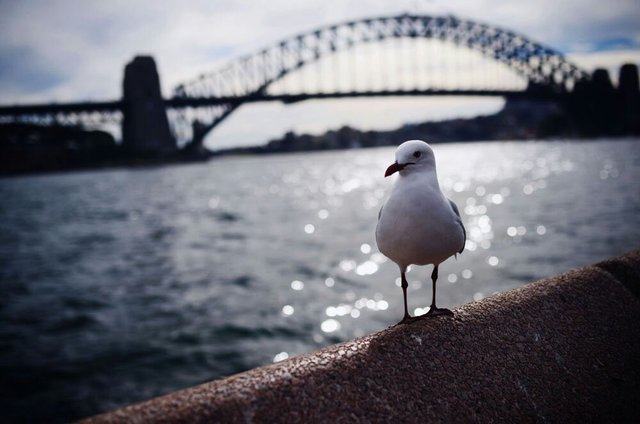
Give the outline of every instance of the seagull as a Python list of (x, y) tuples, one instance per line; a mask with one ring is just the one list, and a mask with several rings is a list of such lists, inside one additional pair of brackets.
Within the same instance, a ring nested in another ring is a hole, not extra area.
[(434, 152), (426, 142), (419, 140), (411, 140), (403, 143), (396, 150), (394, 163), (388, 167), (385, 173), (385, 178), (397, 172), (399, 176), (388, 199), (379, 212), (376, 234), (376, 242), (380, 252), (397, 264), (400, 269), (404, 303), (404, 317), (400, 323), (406, 323), (412, 320), (407, 307), (407, 290), (408, 284), (405, 274), (409, 265), (433, 265), (432, 280), (432, 302), (429, 310), (424, 316), (453, 315), (450, 310), (436, 307), (436, 283), (438, 276), (438, 266), (448, 258), (463, 252), (466, 240), (466, 231), (455, 203), (444, 196), (440, 189), (437, 177)]

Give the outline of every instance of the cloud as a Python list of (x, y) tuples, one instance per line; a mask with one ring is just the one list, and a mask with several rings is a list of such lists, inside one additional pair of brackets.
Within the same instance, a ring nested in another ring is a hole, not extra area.
[(61, 73), (51, 69), (42, 62), (40, 57), (33, 51), (25, 47), (17, 47), (0, 50), (0, 57), (4, 58), (0, 64), (0, 91), (19, 93), (25, 90), (34, 90), (38, 91), (47, 90), (64, 82), (64, 77)]
[(618, 0), (607, 2), (607, 7), (601, 7), (600, 0), (542, 0), (537, 2), (497, 0), (440, 0), (421, 4), (411, 0), (330, 1), (310, 0), (303, 2), (288, 0), (273, 0), (269, 2), (196, 0), (184, 1), (169, 0), (164, 2), (117, 0), (106, 2), (49, 1), (37, 0), (28, 2), (6, 2), (1, 4), (0, 31), (0, 49), (23, 48), (31, 50), (59, 76), (66, 86), (44, 91), (35, 88), (30, 92), (23, 86), (24, 94), (61, 97), (75, 94), (76, 98), (106, 97), (111, 98), (119, 96), (122, 67), (137, 53), (153, 54), (161, 66), (165, 93), (181, 81), (210, 70), (241, 54), (248, 54), (280, 39), (321, 26), (365, 16), (393, 15), (408, 12), (432, 14), (453, 14), (513, 29), (540, 41), (566, 51), (575, 45), (590, 46), (595, 50), (605, 40), (637, 40), (640, 36), (640, 11), (636, 1)]

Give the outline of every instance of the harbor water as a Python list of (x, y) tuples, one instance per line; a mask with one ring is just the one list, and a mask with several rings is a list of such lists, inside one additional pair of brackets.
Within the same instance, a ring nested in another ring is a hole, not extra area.
[[(4, 422), (65, 422), (242, 371), (386, 328), (402, 318), (402, 294), (397, 267), (377, 251), (374, 235), (377, 214), (397, 177), (383, 178), (385, 168), (394, 161), (394, 148), (257, 156), (223, 157), (197, 164), (60, 173), (0, 179), (0, 388), (0, 412)], [(459, 206), (468, 236), (465, 252), (441, 265), (437, 305), (450, 308), (640, 247), (640, 139), (619, 140), (482, 142), (434, 145), (441, 188)], [(423, 314), (431, 301), (430, 266), (413, 268), (408, 275), (410, 312)]]

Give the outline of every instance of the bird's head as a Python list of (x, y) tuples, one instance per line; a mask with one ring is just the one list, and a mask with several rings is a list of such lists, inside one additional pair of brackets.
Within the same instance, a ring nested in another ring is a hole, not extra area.
[(435, 157), (432, 149), (426, 142), (419, 140), (412, 140), (402, 143), (397, 149), (395, 155), (396, 161), (388, 167), (385, 173), (385, 178), (399, 171), (400, 175), (421, 170), (435, 170)]

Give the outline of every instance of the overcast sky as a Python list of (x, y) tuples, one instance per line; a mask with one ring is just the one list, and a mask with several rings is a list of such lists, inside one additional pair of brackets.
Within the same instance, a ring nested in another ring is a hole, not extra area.
[[(210, 71), (241, 54), (246, 54), (296, 33), (354, 18), (400, 14), (405, 12), (435, 15), (448, 14), (512, 29), (564, 53), (577, 64), (590, 69), (600, 66), (615, 67), (624, 61), (640, 63), (640, 6), (637, 0), (492, 0), (395, 0), (351, 1), (305, 0), (236, 1), (230, 0), (155, 1), (113, 0), (108, 1), (0, 0), (0, 104), (15, 103), (118, 99), (121, 95), (123, 66), (137, 54), (152, 54), (157, 61), (165, 95), (169, 95), (175, 85), (205, 71)], [(276, 103), (243, 106), (218, 128), (208, 143), (215, 146), (261, 143), (290, 129), (316, 132), (349, 124), (364, 128), (390, 128), (405, 122), (490, 112), (500, 107), (500, 100), (488, 99), (472, 102), (455, 99), (412, 99), (398, 100), (309, 101), (287, 107)]]

